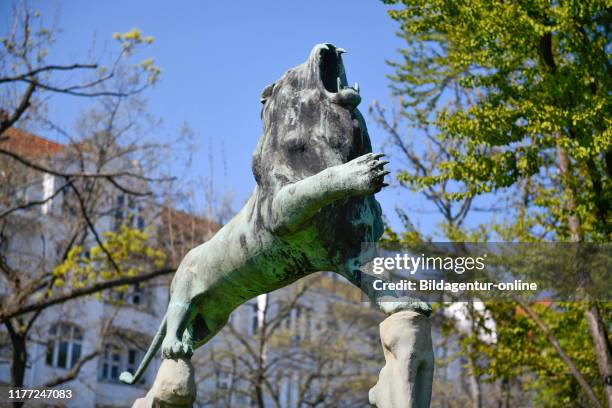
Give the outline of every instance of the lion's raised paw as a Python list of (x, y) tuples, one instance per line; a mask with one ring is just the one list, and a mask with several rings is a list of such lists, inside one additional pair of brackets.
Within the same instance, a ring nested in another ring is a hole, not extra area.
[(369, 153), (355, 159), (343, 165), (341, 176), (346, 178), (348, 186), (359, 194), (372, 194), (378, 192), (385, 185), (384, 178), (390, 172), (383, 167), (390, 162), (380, 159), (385, 155), (381, 153)]

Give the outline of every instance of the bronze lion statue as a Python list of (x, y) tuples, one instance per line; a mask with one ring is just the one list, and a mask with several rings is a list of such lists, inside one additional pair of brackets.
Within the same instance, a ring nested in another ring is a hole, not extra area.
[(361, 100), (358, 85), (348, 86), (342, 58), (343, 50), (331, 44), (319, 44), (314, 47), (307, 61), (289, 70), (278, 80), (264, 89), (261, 96), (264, 129), (253, 156), (252, 169), (257, 183), (254, 192), (240, 212), (208, 241), (190, 250), (183, 259), (173, 279), (168, 310), (152, 343), (136, 373), (122, 372), (121, 381), (132, 384), (138, 380), (161, 345), (163, 358), (190, 357), (194, 349), (208, 342), (226, 323), (232, 311), (251, 298), (288, 285), (305, 276), (318, 271), (335, 271), (361, 288), (388, 313), (409, 308), (429, 315), (430, 309), (426, 303), (405, 301), (380, 302), (371, 288), (372, 277), (361, 272), (360, 267), (372, 259), (373, 253), (363, 250), (363, 243), (375, 243), (384, 232), (380, 206), (373, 195), (385, 186), (384, 177), (388, 174), (381, 154), (373, 153), (365, 122), (357, 107)]

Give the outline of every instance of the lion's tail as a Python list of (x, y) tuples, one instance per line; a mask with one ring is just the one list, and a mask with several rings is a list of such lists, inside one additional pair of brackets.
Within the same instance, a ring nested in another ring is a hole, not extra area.
[(155, 336), (152, 342), (135, 374), (132, 374), (126, 371), (121, 373), (119, 380), (122, 382), (129, 384), (133, 384), (138, 381), (153, 358), (158, 350), (165, 336), (166, 332), (166, 327), (167, 315), (165, 315)]

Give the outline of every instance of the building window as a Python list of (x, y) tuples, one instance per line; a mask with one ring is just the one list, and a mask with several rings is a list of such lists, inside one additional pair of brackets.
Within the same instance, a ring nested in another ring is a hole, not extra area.
[(126, 303), (131, 304), (135, 306), (143, 306), (145, 302), (145, 292), (141, 286), (137, 284), (131, 286), (127, 293), (125, 297)]
[(125, 205), (125, 195), (118, 195), (117, 198), (116, 207), (114, 215), (114, 230), (118, 230), (125, 218), (125, 211), (124, 213)]
[(312, 327), (311, 320), (311, 311), (307, 308), (297, 304), (291, 311), (285, 324), (291, 331), (291, 337), (294, 342), (300, 342), (305, 339), (310, 339)]
[(11, 361), (12, 357), (12, 346), (7, 332), (0, 332), (0, 362), (7, 362)]
[[(104, 351), (102, 355), (100, 366), (100, 379), (116, 383), (120, 383), (119, 380), (120, 373), (124, 371), (135, 373), (140, 363), (142, 356), (141, 351), (132, 346), (121, 346), (111, 343), (109, 343), (104, 346)], [(144, 376), (140, 381), (141, 384), (145, 383)]]
[(62, 179), (61, 183), (64, 184), (62, 188), (61, 205), (61, 212), (65, 214), (75, 215), (77, 213), (75, 196), (69, 185), (64, 185), (67, 181), (67, 179)]
[(138, 367), (140, 360), (140, 354), (138, 350), (132, 349), (128, 349), (126, 367), (127, 371), (132, 372), (130, 373), (135, 373)]
[(284, 315), (282, 319), (282, 323), (281, 327), (286, 330), (290, 330), (291, 328), (291, 319), (292, 309), (288, 308), (290, 307), (290, 303), (286, 301), (279, 301), (278, 305), (279, 309)]
[(144, 230), (145, 226), (145, 220), (143, 216), (143, 210), (141, 206), (137, 205), (135, 200), (132, 196), (126, 198), (124, 194), (117, 196), (116, 205), (114, 213), (114, 230), (118, 230), (124, 222), (127, 226)]
[(112, 345), (107, 344), (104, 348), (102, 359), (100, 376), (102, 380), (103, 379), (115, 382), (119, 382), (119, 376), (121, 372), (121, 351), (119, 347)]
[(302, 322), (302, 318), (303, 308), (300, 306), (297, 306), (292, 310), (291, 319), (292, 340), (295, 342), (300, 342), (302, 339), (302, 335), (301, 337), (302, 332), (300, 323)]
[(222, 369), (216, 372), (216, 385), (217, 389), (221, 390), (225, 390), (230, 388), (231, 387), (232, 377), (231, 373), (228, 372)]
[(251, 311), (251, 332), (253, 336), (257, 335), (259, 330), (259, 323), (258, 308), (256, 303), (255, 303), (250, 306), (252, 306)]
[(130, 305), (143, 311), (150, 311), (149, 305), (150, 295), (150, 289), (145, 286), (142, 286), (138, 284), (133, 284), (122, 290), (114, 289), (110, 289), (107, 300), (111, 302), (118, 302), (125, 305)]
[(138, 228), (140, 230), (144, 230), (145, 226), (145, 221), (142, 215), (142, 210), (139, 206), (138, 211), (138, 213), (136, 217), (136, 228)]
[(82, 349), (82, 341), (83, 339), (81, 330), (77, 326), (67, 323), (59, 323), (52, 326), (49, 333), (49, 339), (47, 343), (46, 361), (47, 365), (58, 368), (68, 369), (73, 367), (81, 357)]
[(312, 331), (312, 317), (311, 310), (309, 309), (305, 309), (302, 317), (303, 317), (302, 321), (300, 323), (300, 329), (302, 332), (302, 337), (305, 339), (309, 340), (311, 339)]

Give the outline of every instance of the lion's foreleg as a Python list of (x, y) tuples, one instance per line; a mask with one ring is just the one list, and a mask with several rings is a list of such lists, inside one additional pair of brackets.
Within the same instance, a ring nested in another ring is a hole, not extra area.
[(291, 232), (296, 230), (319, 210), (325, 206), (340, 199), (354, 196), (374, 194), (382, 188), (384, 176), (389, 173), (383, 167), (389, 162), (380, 160), (383, 155), (370, 153), (343, 164), (328, 168), (314, 175), (283, 187), (275, 196), (272, 203), (273, 217), (271, 221), (273, 229), (279, 232)]

